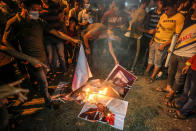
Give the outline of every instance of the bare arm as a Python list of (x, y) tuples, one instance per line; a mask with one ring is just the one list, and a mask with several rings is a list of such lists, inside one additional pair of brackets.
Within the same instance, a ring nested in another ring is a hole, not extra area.
[(39, 68), (37, 67), (45, 66), (43, 63), (38, 60), (34, 58), (29, 56), (17, 51), (13, 48), (11, 47), (6, 46), (8, 45), (4, 45), (0, 44), (0, 52), (2, 52), (14, 57), (21, 60), (27, 61), (33, 66)]
[(116, 57), (113, 49), (111, 40), (109, 38), (108, 43), (110, 53), (112, 56), (114, 60), (115, 64), (119, 64), (119, 63)]
[(73, 38), (60, 31), (58, 31), (54, 29), (50, 30), (49, 32), (57, 37), (58, 37), (64, 40), (68, 40), (73, 42), (76, 43), (80, 43), (80, 40), (76, 39)]

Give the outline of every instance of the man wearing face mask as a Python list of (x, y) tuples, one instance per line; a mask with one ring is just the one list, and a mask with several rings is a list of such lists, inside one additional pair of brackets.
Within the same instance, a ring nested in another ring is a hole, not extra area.
[(88, 25), (93, 23), (94, 22), (91, 14), (90, 6), (91, 6), (89, 1), (88, 0), (84, 0), (84, 9), (79, 12), (78, 17), (78, 22), (80, 23), (78, 23), (81, 27), (81, 29), (85, 29)]
[[(23, 53), (32, 57), (36, 58), (42, 62), (45, 63), (46, 61), (46, 57), (45, 50), (43, 42), (44, 36), (43, 38), (44, 31), (45, 31), (49, 32), (57, 37), (58, 37), (65, 40), (69, 40), (77, 42), (79, 42), (79, 40), (74, 39), (66, 35), (61, 32), (57, 31), (54, 29), (50, 28), (40, 19), (39, 18), (39, 12), (41, 8), (39, 0), (26, 0), (23, 2), (24, 6), (21, 13), (18, 13), (7, 22), (3, 37), (3, 43), (11, 45), (15, 47), (20, 45), (21, 48)], [(51, 107), (51, 103), (53, 106), (53, 103), (48, 92), (48, 83), (47, 81), (45, 72), (43, 67), (36, 67), (36, 68), (30, 65), (27, 65), (27, 68), (32, 80), (37, 82), (39, 87), (41, 88), (41, 92), (45, 100), (45, 103), (47, 107)], [(15, 42), (13, 43), (14, 39), (20, 41), (17, 43)]]

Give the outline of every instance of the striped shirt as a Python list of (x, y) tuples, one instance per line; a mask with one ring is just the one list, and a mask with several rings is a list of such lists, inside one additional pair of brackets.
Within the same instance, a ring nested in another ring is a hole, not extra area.
[[(148, 15), (149, 20), (146, 28), (147, 30), (156, 29), (158, 23), (161, 15), (163, 14), (163, 12), (160, 14), (158, 14), (156, 9), (152, 9), (154, 10), (149, 11), (147, 15)], [(149, 38), (152, 38), (152, 35), (145, 33), (144, 35)]]

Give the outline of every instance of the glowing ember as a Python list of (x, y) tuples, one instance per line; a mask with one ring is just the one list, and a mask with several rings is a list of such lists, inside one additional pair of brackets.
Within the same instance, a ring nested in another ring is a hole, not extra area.
[(104, 94), (105, 96), (108, 90), (107, 88), (102, 89), (97, 92), (93, 92), (89, 89), (91, 88), (86, 88), (85, 91), (85, 97), (84, 101), (87, 102), (96, 103), (96, 100), (99, 96), (99, 98), (104, 96)]

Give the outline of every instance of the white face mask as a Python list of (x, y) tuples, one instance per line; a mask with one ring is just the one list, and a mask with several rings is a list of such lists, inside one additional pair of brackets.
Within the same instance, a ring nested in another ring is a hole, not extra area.
[(88, 9), (90, 8), (90, 4), (85, 4), (85, 8)]
[(30, 18), (34, 20), (38, 20), (39, 18), (39, 11), (30, 11), (29, 14)]

